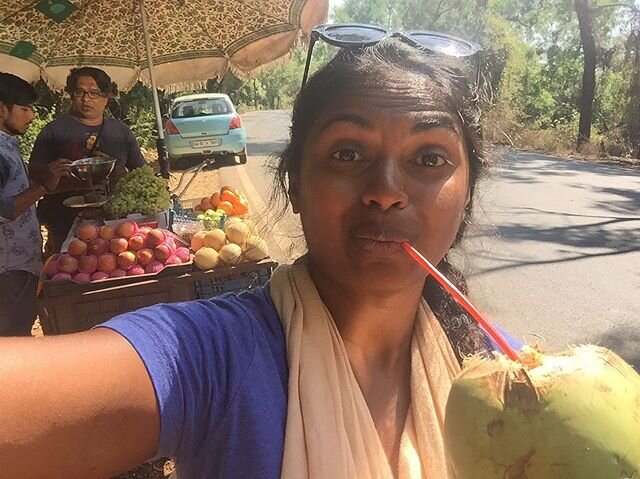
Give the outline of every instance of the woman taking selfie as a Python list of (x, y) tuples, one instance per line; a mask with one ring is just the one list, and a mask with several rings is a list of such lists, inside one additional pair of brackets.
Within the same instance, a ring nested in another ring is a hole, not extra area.
[[(380, 30), (363, 30), (361, 40), (339, 41), (340, 36), (320, 28), (315, 36), (343, 47), (334, 60), (308, 80), (294, 107), (290, 142), (279, 159), (275, 181), (301, 220), (309, 252), (292, 265), (278, 267), (268, 285), (252, 292), (187, 303), (156, 306), (118, 317), (91, 331), (65, 337), (0, 341), (0, 464), (7, 477), (108, 477), (155, 457), (175, 457), (178, 478), (449, 478), (442, 436), (445, 402), (462, 355), (492, 349), (486, 337), (403, 250), (400, 243), (408, 241), (463, 288), (464, 280), (445, 259), (448, 252), (460, 238), (471, 213), (475, 184), (485, 164), (481, 153), (479, 117), (472, 74), (467, 74), (468, 59), (441, 54), (423, 37), (398, 34), (388, 38), (368, 38)], [(474, 53), (473, 45), (445, 36), (448, 51), (459, 47), (461, 56)]]

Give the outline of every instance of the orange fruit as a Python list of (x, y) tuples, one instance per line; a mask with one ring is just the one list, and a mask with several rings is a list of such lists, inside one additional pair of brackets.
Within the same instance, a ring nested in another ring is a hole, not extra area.
[(215, 209), (219, 206), (218, 205), (221, 200), (220, 195), (220, 193), (216, 192), (217, 193), (213, 193), (210, 199), (210, 201), (213, 207), (213, 209)]
[(206, 197), (201, 199), (200, 208), (204, 211), (206, 211), (210, 209), (213, 209), (213, 205), (212, 205), (209, 197)]
[(224, 211), (230, 216), (235, 214), (235, 212), (233, 204), (228, 201), (220, 201), (217, 207), (218, 209), (222, 209)]
[(220, 191), (220, 200), (223, 201), (227, 201), (233, 204), (235, 204), (239, 199), (239, 195), (234, 191), (230, 189), (225, 189)]
[(237, 202), (233, 204), (234, 208), (235, 211), (237, 215), (243, 215), (248, 213), (249, 209), (249, 205), (246, 199), (242, 198), (239, 198)]

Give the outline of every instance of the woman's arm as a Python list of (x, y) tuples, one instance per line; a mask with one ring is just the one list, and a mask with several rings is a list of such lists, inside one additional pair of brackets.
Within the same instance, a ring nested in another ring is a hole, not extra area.
[(143, 362), (128, 341), (116, 332), (106, 329), (99, 329), (88, 332), (58, 337), (32, 338), (0, 338), (0, 469), (2, 477), (103, 478), (123, 472), (149, 459), (155, 454), (159, 439), (160, 427), (159, 412), (153, 386)]

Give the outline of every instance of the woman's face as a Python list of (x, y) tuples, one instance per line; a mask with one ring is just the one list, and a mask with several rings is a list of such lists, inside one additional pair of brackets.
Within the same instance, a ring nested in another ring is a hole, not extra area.
[(458, 120), (450, 113), (434, 106), (419, 112), (409, 110), (416, 105), (411, 98), (396, 98), (389, 94), (378, 93), (374, 95), (350, 96), (323, 108), (313, 125), (304, 147), (299, 176), (291, 181), (291, 195), (294, 211), (299, 212), (309, 250), (312, 270), (346, 285), (355, 282), (365, 287), (386, 290), (421, 284), (425, 274), (402, 249), (401, 242), (406, 241), (413, 245), (436, 265), (451, 247), (463, 219), (465, 207), (469, 201), (469, 169), (468, 158)]

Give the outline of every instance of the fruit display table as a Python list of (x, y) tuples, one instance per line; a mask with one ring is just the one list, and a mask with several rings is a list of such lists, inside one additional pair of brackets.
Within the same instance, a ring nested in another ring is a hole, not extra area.
[(170, 266), (155, 275), (145, 275), (134, 277), (113, 278), (93, 283), (49, 282), (42, 289), (38, 298), (38, 311), (44, 335), (73, 333), (87, 330), (120, 314), (156, 304), (188, 301), (198, 299), (206, 299), (229, 292), (238, 292), (258, 287), (266, 283), (277, 263), (269, 259), (261, 261), (241, 264), (237, 266), (219, 268), (207, 271), (192, 271), (192, 264)]
[[(37, 306), (44, 334), (64, 334), (87, 330), (120, 314), (160, 303), (171, 303), (210, 298), (224, 293), (248, 290), (265, 284), (277, 264), (270, 259), (265, 240), (260, 237), (257, 226), (248, 217), (248, 203), (241, 194), (228, 186), (199, 202), (223, 207), (213, 222), (214, 211), (205, 211), (202, 219), (193, 211), (182, 208), (183, 217), (176, 212), (177, 201), (172, 211), (160, 209), (156, 200), (152, 209), (148, 208), (147, 182), (156, 186), (158, 180), (144, 171), (135, 170), (118, 183), (115, 197), (103, 208), (83, 211), (76, 219), (62, 247), (62, 252), (49, 260), (43, 268)], [(161, 212), (152, 216), (127, 213), (131, 211)], [(162, 201), (158, 193), (152, 197)], [(114, 216), (122, 219), (110, 221)]]

